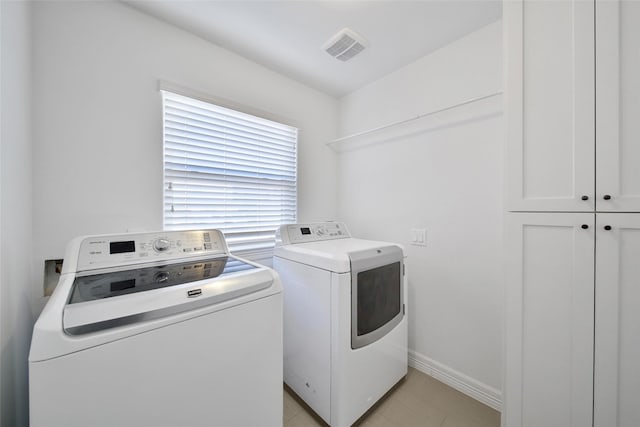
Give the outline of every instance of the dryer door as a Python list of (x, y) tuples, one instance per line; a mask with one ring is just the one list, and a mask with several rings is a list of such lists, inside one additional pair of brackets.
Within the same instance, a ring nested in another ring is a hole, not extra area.
[(397, 246), (388, 246), (375, 249), (353, 252), (349, 254), (351, 265), (352, 285), (351, 298), (351, 348), (356, 349), (367, 345), (376, 341), (384, 336), (400, 323), (404, 315), (404, 305), (402, 288), (404, 271), (402, 250)]

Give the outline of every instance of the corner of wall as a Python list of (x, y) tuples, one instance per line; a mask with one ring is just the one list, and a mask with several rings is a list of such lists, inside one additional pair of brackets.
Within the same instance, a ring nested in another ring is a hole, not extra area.
[(0, 2), (0, 197), (0, 423), (4, 426), (28, 426), (28, 366), (27, 362), (33, 318), (31, 307), (32, 288), (30, 247), (33, 243), (32, 234), (32, 91), (32, 2)]

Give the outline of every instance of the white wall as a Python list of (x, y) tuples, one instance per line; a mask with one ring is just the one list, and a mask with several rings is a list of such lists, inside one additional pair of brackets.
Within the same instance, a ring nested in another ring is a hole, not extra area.
[[(268, 112), (268, 116), (299, 127), (299, 220), (334, 219), (336, 212), (336, 158), (323, 143), (335, 137), (337, 103), (335, 99), (302, 85), (177, 28), (143, 14), (119, 2), (37, 2), (34, 6), (34, 229), (39, 242), (34, 266), (41, 276), (43, 259), (61, 257), (66, 243), (72, 237), (84, 234), (162, 229), (162, 145), (161, 98), (158, 89), (158, 79), (230, 102), (231, 107), (239, 105), (249, 107), (249, 113)], [(41, 278), (37, 277), (35, 293), (40, 292)]]
[(32, 178), (31, 105), (30, 5), (25, 2), (9, 2), (1, 1), (0, 6), (0, 169), (0, 390), (0, 426), (28, 426), (27, 357), (33, 319), (30, 302), (30, 251), (35, 244), (31, 231), (32, 205), (31, 182)]
[[(341, 145), (346, 150), (339, 155), (339, 214), (356, 236), (398, 242), (406, 246), (410, 286), (409, 297), (410, 310), (409, 319), (412, 364), (495, 406), (499, 406), (501, 377), (502, 286), (501, 282), (502, 236), (502, 131), (501, 100), (498, 96), (354, 140)], [(340, 100), (340, 135), (348, 135), (422, 114), (472, 98), (498, 92), (502, 86), (501, 57), (501, 22), (496, 22), (347, 96)], [(411, 228), (427, 228), (427, 247), (409, 245)]]

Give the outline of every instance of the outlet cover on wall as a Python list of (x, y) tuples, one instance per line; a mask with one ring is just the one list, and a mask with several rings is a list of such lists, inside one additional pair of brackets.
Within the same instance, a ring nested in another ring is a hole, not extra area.
[(411, 238), (410, 243), (411, 245), (422, 246), (426, 246), (426, 229), (421, 229), (413, 228), (415, 229), (411, 229)]

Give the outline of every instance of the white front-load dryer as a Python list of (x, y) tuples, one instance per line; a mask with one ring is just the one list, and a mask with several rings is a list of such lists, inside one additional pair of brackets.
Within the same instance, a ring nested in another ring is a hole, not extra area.
[(282, 225), (278, 231), (273, 266), (282, 279), (284, 298), (284, 379), (286, 384), (326, 422), (333, 427), (350, 426), (407, 374), (408, 359), (407, 308), (407, 285), (402, 248), (396, 244), (352, 238), (344, 223), (322, 223)]

